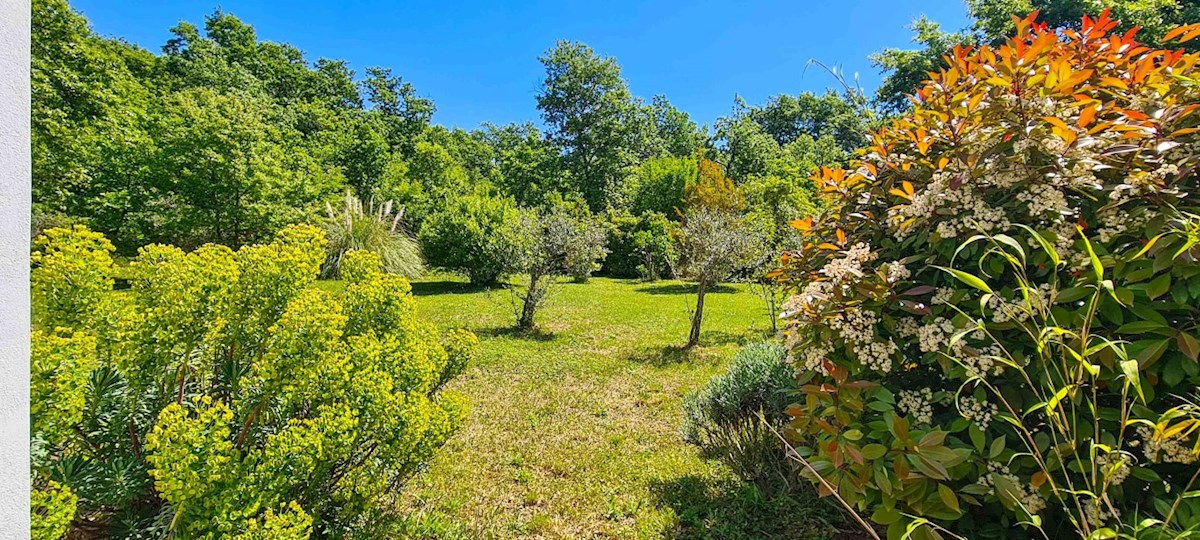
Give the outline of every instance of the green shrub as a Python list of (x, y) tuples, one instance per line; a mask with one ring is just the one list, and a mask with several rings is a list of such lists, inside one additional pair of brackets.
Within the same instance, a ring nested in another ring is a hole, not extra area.
[(503, 276), (514, 271), (513, 265), (521, 248), (520, 213), (512, 200), (471, 195), (455, 199), (447, 203), (446, 207), (428, 217), (419, 235), (428, 264), (466, 275), (473, 284), (493, 284)]
[(915, 110), (878, 132), (855, 169), (824, 169), (819, 182), (834, 204), (818, 216), (793, 222), (805, 235), (804, 246), (786, 256), (783, 279), (801, 289), (783, 307), (790, 318), (785, 334), (799, 374), (801, 402), (789, 407), (789, 431), (809, 479), (888, 529), (889, 538), (942, 538), (949, 531), (967, 538), (1183, 538), (1200, 531), (1200, 412), (1194, 402), (1200, 371), (1196, 306), (1200, 301), (1200, 187), (1192, 170), (1200, 161), (1200, 72), (1196, 55), (1146, 49), (1127, 35), (1109, 35), (1116, 23), (1107, 18), (1085, 19), (1079, 32), (1054, 33), (1029, 17), (1018, 22), (1018, 36), (1000, 47), (954, 51), (948, 67), (917, 93)]
[(651, 280), (674, 276), (674, 267), (677, 257), (671, 235), (675, 225), (662, 214), (650, 212), (637, 216), (614, 216), (609, 218), (608, 238), (607, 242), (610, 252), (604, 263), (603, 270), (608, 274), (615, 277), (636, 277)]
[(631, 211), (638, 215), (648, 212), (655, 212), (665, 215), (674, 215), (675, 211), (683, 206), (685, 189), (698, 178), (698, 159), (693, 157), (664, 156), (647, 160), (638, 166), (635, 178), (631, 184)]
[[(340, 297), (312, 287), (325, 256), (323, 231), (314, 227), (295, 226), (280, 231), (271, 243), (233, 250), (210, 244), (189, 253), (170, 246), (145, 246), (129, 268), (133, 276), (129, 293), (111, 293), (109, 245), (87, 229), (49, 230), (39, 241), (31, 278), (39, 315), (33, 337), (31, 426), (33, 433), (34, 533), (60, 537), (77, 505), (89, 531), (99, 527), (113, 537), (270, 538), (381, 538), (394, 520), (394, 493), (456, 430), (466, 415), (463, 399), (439, 390), (475, 355), (476, 339), (465, 331), (443, 333), (417, 317), (407, 280), (385, 272), (378, 254), (349, 250), (342, 261), (346, 290)], [(104, 312), (95, 319), (80, 318), (86, 309)]]
[(340, 276), (342, 260), (347, 252), (354, 250), (367, 250), (379, 255), (384, 271), (409, 278), (418, 277), (423, 271), (423, 263), (419, 243), (405, 232), (401, 225), (404, 212), (402, 207), (393, 212), (392, 200), (376, 206), (373, 200), (364, 202), (347, 191), (344, 207), (337, 213), (327, 204), (327, 220), (322, 224), (328, 239), (326, 260), (322, 268), (322, 278), (336, 278)]
[(784, 453), (784, 447), (777, 433), (785, 427), (787, 419), (783, 412), (789, 402), (793, 371), (786, 358), (786, 349), (778, 344), (765, 342), (748, 345), (738, 351), (727, 371), (711, 379), (702, 390), (687, 395), (684, 400), (684, 419), (681, 431), (685, 440), (700, 445), (717, 454), (744, 480), (754, 482), (768, 492), (788, 487), (794, 468)]

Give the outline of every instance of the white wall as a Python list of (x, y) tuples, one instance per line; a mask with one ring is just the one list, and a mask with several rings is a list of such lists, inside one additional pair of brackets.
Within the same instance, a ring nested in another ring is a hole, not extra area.
[(0, 0), (0, 539), (27, 539), (29, 535), (29, 427), (29, 336), (30, 314), (29, 291), (29, 248), (31, 181), (30, 154), (30, 0)]

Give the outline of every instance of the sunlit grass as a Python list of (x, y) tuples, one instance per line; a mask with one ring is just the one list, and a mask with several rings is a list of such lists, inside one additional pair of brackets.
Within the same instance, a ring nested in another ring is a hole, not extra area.
[(824, 504), (811, 501), (769, 501), (736, 480), (720, 462), (704, 458), (678, 436), (682, 397), (718, 372), (741, 344), (765, 338), (769, 324), (760, 299), (741, 286), (723, 287), (709, 297), (701, 347), (689, 351), (678, 348), (687, 340), (691, 288), (678, 282), (647, 283), (599, 278), (585, 284), (563, 283), (537, 321), (542, 332), (525, 336), (509, 331), (515, 322), (508, 290), (474, 288), (462, 281), (440, 276), (413, 283), (421, 316), (445, 328), (468, 328), (481, 336), (483, 355), (451, 388), (470, 397), (473, 409), (465, 428), (442, 449), (427, 470), (404, 489), (402, 510), (414, 517), (414, 534), (435, 538), (819, 538), (825, 529), (812, 509)]

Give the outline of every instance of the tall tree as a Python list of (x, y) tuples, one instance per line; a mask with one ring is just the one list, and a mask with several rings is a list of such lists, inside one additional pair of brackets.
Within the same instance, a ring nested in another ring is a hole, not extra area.
[(697, 150), (705, 146), (708, 138), (705, 130), (697, 126), (687, 113), (676, 108), (663, 95), (657, 95), (652, 99), (651, 110), (657, 136), (662, 142), (663, 149), (670, 154), (678, 157), (693, 156)]
[(367, 98), (389, 127), (388, 139), (393, 148), (407, 155), (415, 146), (417, 137), (428, 127), (436, 108), (432, 101), (418, 96), (414, 87), (400, 77), (392, 75), (391, 69), (376, 67), (367, 68), (367, 77), (361, 84)]
[(598, 55), (589, 46), (576, 42), (560, 41), (540, 59), (546, 69), (546, 77), (537, 98), (538, 107), (549, 130), (549, 140), (565, 149), (564, 165), (593, 212), (617, 206), (619, 193), (637, 149), (631, 148), (628, 121), (635, 111), (634, 103), (615, 59)]

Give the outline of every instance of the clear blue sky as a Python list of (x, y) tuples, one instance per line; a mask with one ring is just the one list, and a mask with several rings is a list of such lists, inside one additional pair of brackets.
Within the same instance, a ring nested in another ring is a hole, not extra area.
[(952, 30), (968, 25), (963, 0), (818, 0), (735, 2), (527, 1), (496, 1), (230, 0), (160, 0), (149, 2), (122, 0), (70, 0), (102, 35), (125, 38), (157, 53), (170, 36), (168, 30), (182, 19), (198, 24), (218, 6), (254, 26), (260, 39), (289, 43), (303, 50), (311, 61), (323, 57), (347, 60), (359, 75), (369, 66), (390, 67), (438, 105), (434, 122), (471, 129), (483, 122), (538, 121), (535, 97), (544, 72), (537, 58), (559, 39), (581, 40), (602, 54), (617, 57), (633, 93), (648, 99), (660, 93), (699, 122), (708, 124), (730, 111), (735, 94), (757, 104), (771, 95), (823, 89), (836, 84), (825, 71), (804, 66), (811, 59), (842, 66), (848, 75), (858, 72), (862, 86), (872, 92), (880, 79), (866, 56), (886, 47), (911, 47), (910, 21), (923, 13)]

